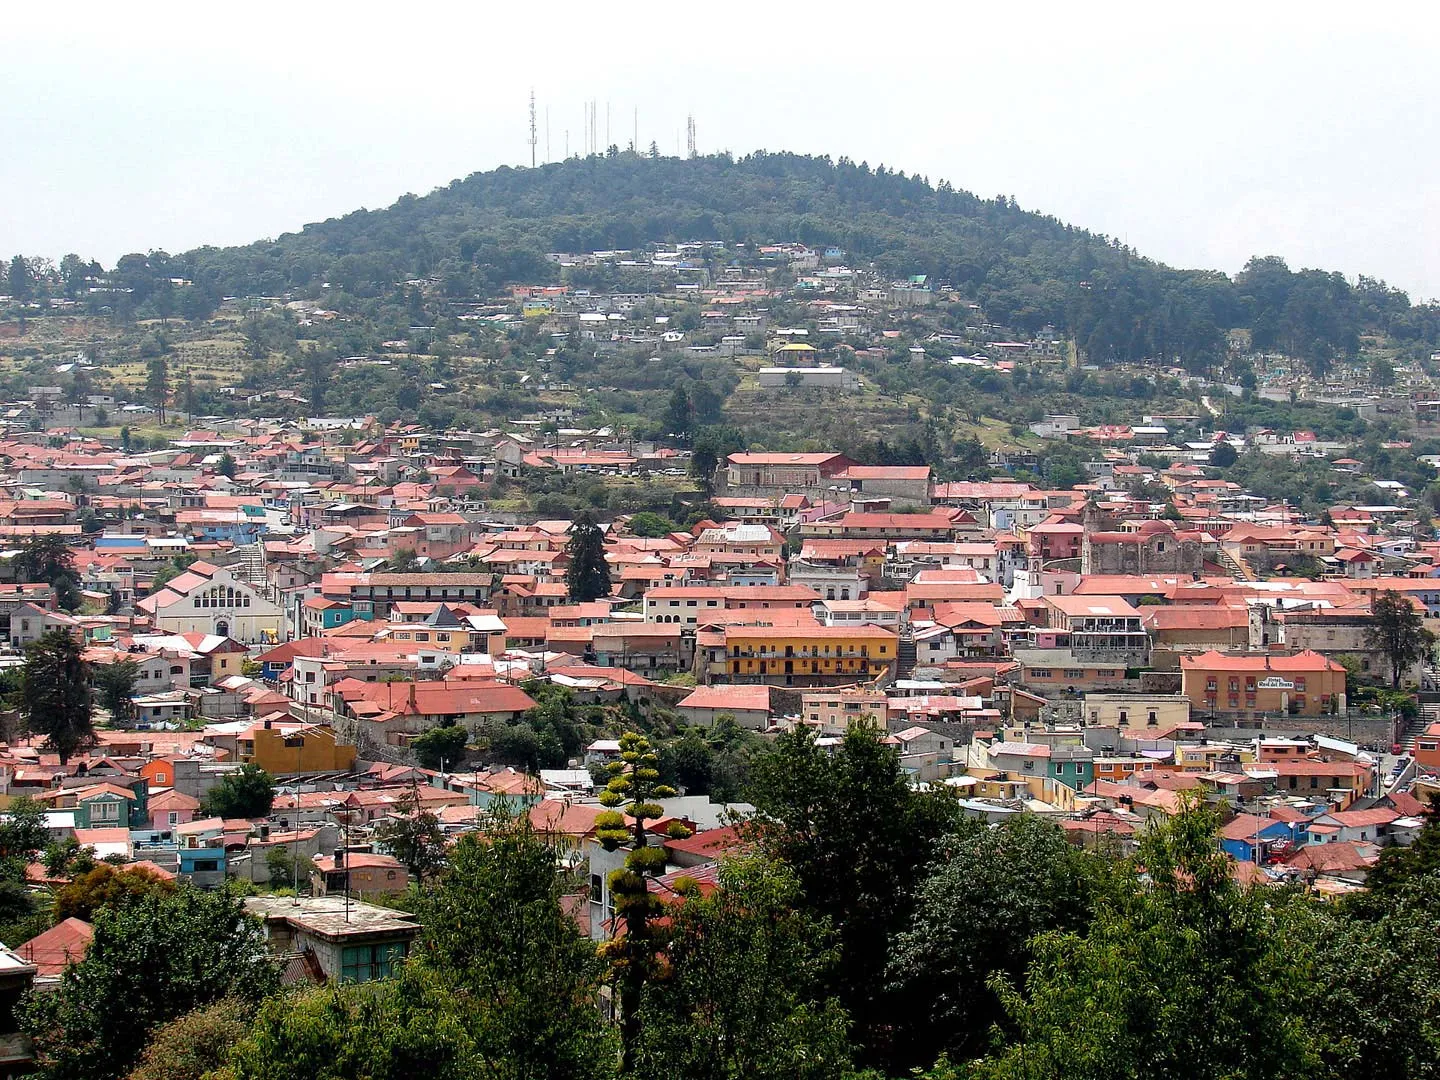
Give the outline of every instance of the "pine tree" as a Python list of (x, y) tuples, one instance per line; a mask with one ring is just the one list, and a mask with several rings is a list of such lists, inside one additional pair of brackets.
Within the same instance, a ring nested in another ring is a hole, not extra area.
[[(634, 732), (625, 732), (620, 739), (620, 758), (606, 766), (609, 779), (598, 800), (609, 809), (596, 818), (596, 840), (609, 852), (629, 842), (631, 846), (623, 868), (610, 874), (609, 885), (617, 918), (623, 923), (623, 930), (604, 946), (604, 956), (610, 961), (619, 993), (620, 1021), (623, 1063), (621, 1071), (629, 1075), (639, 1047), (641, 1032), (641, 1002), (645, 986), (656, 973), (658, 944), (652, 923), (663, 912), (661, 903), (648, 889), (648, 879), (664, 873), (666, 858), (664, 848), (649, 846), (645, 822), (663, 816), (663, 809), (654, 800), (675, 796), (675, 790), (659, 782), (659, 759), (647, 738)], [(675, 822), (669, 834), (676, 839), (689, 835), (689, 830)], [(621, 807), (632, 817), (628, 828)]]

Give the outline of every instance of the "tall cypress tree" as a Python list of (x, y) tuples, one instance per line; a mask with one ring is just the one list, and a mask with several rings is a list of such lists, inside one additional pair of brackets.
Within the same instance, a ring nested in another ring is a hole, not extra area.
[(569, 561), (566, 571), (566, 581), (570, 600), (578, 602), (588, 602), (610, 594), (611, 584), (608, 565), (605, 558), (603, 532), (587, 512), (575, 520), (566, 549)]

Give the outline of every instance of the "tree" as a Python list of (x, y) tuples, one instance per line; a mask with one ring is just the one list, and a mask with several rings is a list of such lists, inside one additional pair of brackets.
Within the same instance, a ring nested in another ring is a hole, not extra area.
[(233, 480), (235, 478), (238, 468), (236, 460), (229, 451), (225, 451), (222, 455), (216, 467), (216, 471), (220, 475)]
[(247, 1037), (255, 1010), (253, 1004), (242, 999), (226, 997), (212, 1004), (185, 1014), (157, 1029), (128, 1080), (201, 1080), (223, 1066), (234, 1047)]
[(119, 660), (111, 663), (92, 668), (98, 704), (110, 714), (112, 725), (119, 727), (127, 726), (133, 718), (134, 712), (133, 696), (140, 665), (134, 660)]
[(248, 1037), (235, 1047), (221, 1076), (229, 1080), (366, 1080), (462, 1080), (508, 1074), (489, 1072), (489, 1062), (480, 1058), (462, 1005), (445, 984), (412, 965), (406, 965), (398, 978), (377, 980), (355, 985), (330, 984), (299, 995), (272, 998), (261, 1007)]
[(165, 411), (170, 392), (168, 364), (162, 352), (151, 357), (147, 363), (146, 393), (151, 405), (155, 408), (161, 424), (165, 422)]
[(446, 864), (446, 850), (444, 833), (435, 814), (421, 807), (417, 790), (413, 786), (396, 801), (392, 815), (375, 830), (376, 841), (404, 865), (414, 880), (421, 884), (432, 877)]
[(681, 898), (669, 906), (669, 929), (664, 933), (665, 976), (645, 988), (637, 1075), (672, 1075), (703, 1080), (827, 1080), (848, 1073), (851, 1053), (847, 1035), (848, 1019), (837, 1001), (825, 995), (826, 971), (836, 958), (829, 929), (803, 909), (796, 879), (788, 868), (761, 855), (729, 859), (719, 867), (719, 890), (705, 898), (693, 883), (679, 882)]
[(274, 779), (268, 772), (251, 763), (245, 763), (236, 771), (226, 773), (217, 785), (206, 792), (202, 799), (201, 812), (207, 816), (231, 819), (264, 817), (270, 813), (274, 797)]
[(21, 302), (32, 300), (35, 293), (35, 284), (33, 271), (25, 257), (17, 254), (10, 261), (8, 271), (8, 294)]
[(573, 523), (566, 549), (569, 561), (566, 570), (566, 583), (570, 599), (577, 602), (589, 602), (610, 594), (611, 586), (609, 567), (605, 557), (603, 532), (588, 513), (582, 513)]
[(23, 543), (13, 561), (17, 579), (24, 582), (54, 583), (61, 579), (67, 579), (73, 584), (78, 583), (79, 577), (74, 568), (73, 551), (63, 537), (56, 535), (37, 535), (27, 538)]
[(97, 865), (92, 847), (80, 845), (72, 834), (59, 841), (47, 844), (40, 858), (48, 874), (54, 877), (86, 873)]
[(633, 515), (628, 522), (628, 528), (636, 536), (648, 538), (656, 538), (666, 536), (676, 528), (675, 524), (660, 514), (649, 511), (643, 511)]
[(416, 570), (419, 562), (416, 552), (409, 548), (399, 548), (387, 561), (391, 572), (400, 573), (410, 573)]
[(672, 391), (665, 414), (664, 421), (667, 434), (680, 445), (688, 444), (693, 434), (695, 411), (690, 395), (685, 385), (677, 384)]
[(464, 762), (469, 733), (464, 728), (452, 722), (438, 725), (425, 732), (411, 742), (411, 748), (415, 753), (420, 764), (427, 769), (441, 769), (447, 766), (454, 769)]
[(31, 862), (46, 845), (47, 832), (45, 822), (45, 809), (43, 805), (30, 797), (24, 795), (15, 797), (0, 818), (0, 863), (20, 862), (22, 866)]
[(1423, 618), (1408, 599), (1393, 591), (1388, 590), (1378, 593), (1372, 604), (1373, 623), (1366, 631), (1366, 642), (1369, 647), (1383, 653), (1390, 664), (1392, 689), (1398, 689), (1407, 668), (1430, 657), (1435, 645), (1435, 635), (1424, 626)]
[(1028, 943), (1037, 934), (1060, 930), (1081, 930), (1089, 922), (1098, 869), (1095, 858), (1074, 848), (1058, 826), (1030, 815), (1019, 815), (993, 828), (972, 824), (942, 840), (935, 868), (917, 889), (915, 912), (911, 922), (893, 940), (887, 967), (888, 990), (896, 997), (901, 1024), (897, 1047), (911, 1065), (930, 1064), (942, 1051), (964, 1060), (985, 1051), (992, 1027), (1004, 1018), (1001, 1002), (989, 984), (997, 974), (1012, 982), (1020, 981), (1032, 957)]
[(1440, 979), (1436, 978), (1435, 928), (1440, 917), (1440, 876), (1433, 874), (1408, 881), (1403, 887), (1385, 892), (1381, 905), (1357, 893), (1360, 904), (1309, 904), (1305, 919), (1296, 918), (1286, 945), (1308, 960), (1309, 969), (1303, 985), (1311, 993), (1302, 1008), (1328, 1076), (1348, 1080), (1387, 1080), (1402, 1076), (1416, 1080), (1436, 1080), (1440, 1075)]
[(975, 1077), (1010, 1080), (1130, 1078), (1141, 1068), (1149, 1075), (1214, 1080), (1238, 1077), (1285, 1080), (1323, 1075), (1302, 1008), (1308, 976), (1301, 951), (1292, 945), (1290, 919), (1303, 916), (1307, 902), (1263, 889), (1242, 889), (1232, 876), (1230, 858), (1216, 847), (1217, 814), (1192, 798), (1175, 818), (1148, 831), (1141, 839), (1130, 884), (1099, 905), (1087, 930), (1043, 933), (1032, 944), (1034, 954), (1023, 993), (997, 978), (996, 983), (1018, 1037), (974, 1070)]
[(22, 681), (21, 707), (29, 732), (44, 736), (46, 748), (58, 754), (63, 764), (78, 751), (94, 745), (96, 741), (93, 727), (89, 666), (83, 658), (81, 645), (63, 629), (47, 632), (27, 647)]
[(173, 1019), (229, 996), (256, 1003), (278, 987), (278, 972), (268, 955), (260, 923), (245, 912), (239, 899), (224, 891), (204, 892), (183, 885), (168, 895), (154, 892), (134, 902), (98, 910), (92, 939), (84, 960), (66, 970), (55, 990), (24, 998), (16, 1013), (22, 1030), (33, 1038), (37, 1065), (45, 1080), (115, 1080), (128, 1072), (155, 1031)]
[(531, 828), (527, 817), (499, 817), (482, 833), (465, 833), (453, 848), (450, 868), (418, 907), (423, 928), (414, 963), (437, 977), (469, 1017), (478, 1055), (488, 1063), (487, 1077), (575, 1080), (607, 1074), (614, 1057), (614, 1040), (597, 1007), (605, 965), (560, 903), (568, 888), (552, 849)]
[(294, 852), (279, 844), (273, 844), (266, 853), (265, 861), (271, 890), (296, 887), (296, 864)]
[(945, 793), (919, 793), (912, 788), (895, 752), (872, 724), (854, 725), (834, 754), (818, 746), (812, 733), (804, 729), (781, 735), (769, 752), (758, 756), (751, 766), (749, 794), (757, 810), (749, 830), (764, 850), (793, 868), (809, 911), (830, 921), (838, 933), (840, 960), (832, 975), (833, 988), (853, 1019), (866, 1056), (877, 1062), (889, 1060), (891, 1035), (899, 1020), (891, 1010), (894, 1003), (883, 991), (888, 939), (909, 924), (916, 890), (923, 879), (936, 842), (959, 821), (958, 805)]
[(709, 793), (715, 766), (715, 752), (699, 729), (691, 727), (685, 730), (680, 738), (667, 741), (661, 747), (660, 757), (662, 774), (668, 779), (673, 779), (676, 785), (688, 795), (701, 795)]
[[(662, 816), (664, 810), (654, 800), (675, 796), (674, 789), (660, 783), (658, 757), (645, 737), (629, 730), (620, 736), (620, 757), (604, 766), (609, 779), (598, 800), (608, 809), (596, 818), (595, 838), (607, 852), (629, 843), (624, 867), (611, 873), (608, 883), (616, 917), (622, 925), (603, 948), (603, 955), (610, 961), (619, 995), (622, 1071), (629, 1073), (635, 1063), (642, 1029), (641, 1003), (644, 989), (657, 970), (657, 945), (652, 924), (661, 913), (661, 905), (649, 890), (647, 879), (663, 873), (667, 863), (664, 848), (649, 846), (645, 822)], [(620, 807), (624, 807), (633, 822), (628, 829)], [(682, 825), (677, 831), (678, 836), (689, 835)]]
[(1215, 444), (1211, 452), (1209, 464), (1219, 468), (1231, 468), (1238, 459), (1238, 454), (1234, 447), (1228, 442), (1222, 441)]
[(174, 891), (175, 883), (145, 867), (138, 866), (118, 868), (100, 861), (84, 872), (77, 872), (70, 882), (60, 887), (55, 893), (54, 908), (56, 922), (73, 917), (90, 922), (101, 908), (118, 906), (155, 893), (166, 894)]
[(1409, 846), (1391, 845), (1381, 850), (1379, 859), (1366, 877), (1367, 893), (1352, 900), (1353, 907), (1375, 915), (1411, 885), (1427, 878), (1440, 879), (1440, 798), (1433, 796), (1424, 825)]

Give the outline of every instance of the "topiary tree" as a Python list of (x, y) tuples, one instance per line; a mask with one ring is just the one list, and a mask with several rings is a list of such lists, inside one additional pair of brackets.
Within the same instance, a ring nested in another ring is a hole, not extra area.
[[(650, 847), (645, 822), (662, 817), (664, 810), (655, 800), (675, 796), (675, 789), (660, 783), (659, 757), (644, 736), (629, 731), (620, 735), (620, 757), (606, 765), (607, 782), (598, 799), (608, 810), (596, 818), (596, 839), (608, 852), (630, 843), (624, 867), (611, 873), (608, 883), (617, 917), (621, 923), (603, 949), (619, 993), (622, 1072), (630, 1073), (639, 1047), (641, 1031), (641, 1004), (644, 988), (656, 972), (658, 947), (652, 922), (663, 912), (661, 902), (649, 891), (648, 880), (663, 874), (667, 860), (663, 847)], [(689, 835), (688, 829), (676, 822), (670, 835), (679, 839)], [(628, 826), (621, 808), (631, 817)]]

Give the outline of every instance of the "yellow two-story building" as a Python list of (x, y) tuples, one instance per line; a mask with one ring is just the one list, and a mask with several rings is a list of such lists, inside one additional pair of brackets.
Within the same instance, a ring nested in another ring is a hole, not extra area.
[(896, 660), (898, 635), (875, 626), (790, 626), (731, 626), (724, 629), (723, 649), (709, 652), (705, 675), (710, 679), (723, 678), (733, 682), (760, 682), (789, 686), (808, 686), (872, 679), (890, 672)]

